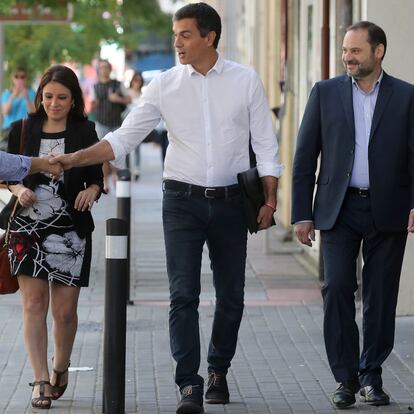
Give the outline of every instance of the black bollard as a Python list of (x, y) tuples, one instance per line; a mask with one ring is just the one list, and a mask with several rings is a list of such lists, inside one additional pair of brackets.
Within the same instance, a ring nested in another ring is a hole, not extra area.
[(124, 414), (125, 406), (125, 372), (126, 350), (126, 303), (127, 297), (126, 293), (127, 277), (127, 226), (124, 220), (112, 218), (107, 220), (106, 225), (106, 273), (105, 296), (105, 307), (103, 365), (103, 413), (112, 414)]
[(127, 247), (127, 258), (128, 262), (127, 267), (127, 305), (133, 305), (134, 303), (130, 298), (130, 245), (131, 223), (131, 172), (127, 169), (122, 169), (117, 172), (117, 183), (116, 187), (117, 207), (117, 217), (123, 220), (127, 223), (128, 238)]

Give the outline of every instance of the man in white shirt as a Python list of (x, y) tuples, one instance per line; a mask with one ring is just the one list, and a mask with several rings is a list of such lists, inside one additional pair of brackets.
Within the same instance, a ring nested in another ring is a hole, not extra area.
[(223, 59), (216, 51), (221, 32), (221, 20), (216, 11), (205, 3), (193, 3), (185, 6), (175, 13), (173, 25), (175, 46), (181, 64), (159, 75), (148, 85), (139, 103), (126, 118), (120, 129), (107, 135), (101, 142), (88, 149), (55, 158), (66, 168), (112, 160), (116, 163), (137, 146), (158, 123), (161, 118), (165, 121), (169, 137), (164, 169), (163, 219), (171, 303), (170, 316), (170, 334), (172, 354), (177, 363), (175, 380), (180, 389), (181, 399), (177, 407), (177, 413), (203, 413), (203, 379), (198, 373), (200, 361), (200, 347), (198, 317), (201, 257), (204, 243), (208, 244), (216, 294), (216, 306), (208, 355), (208, 388), (206, 394), (206, 403), (228, 403), (229, 399), (226, 375), (236, 348), (238, 331), (243, 312), (247, 234), (247, 226), (237, 182), (237, 173), (249, 169), (249, 135), (257, 161), (257, 167), (264, 186), (265, 202), (258, 214), (259, 229), (269, 228), (276, 206), (277, 177), (281, 176), (282, 168), (278, 161), (278, 147), (271, 120), (271, 115), (262, 84), (254, 71), (238, 64)]

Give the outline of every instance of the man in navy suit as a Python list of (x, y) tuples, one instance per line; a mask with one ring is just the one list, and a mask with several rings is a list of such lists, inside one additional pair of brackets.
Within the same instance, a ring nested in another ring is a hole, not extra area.
[[(347, 74), (317, 83), (312, 90), (298, 135), (293, 170), (293, 193), (292, 222), (300, 242), (310, 246), (315, 239), (314, 229), (320, 229), (325, 273), (322, 293), (324, 304), (324, 335), (329, 364), (338, 385), (332, 399), (336, 408), (347, 408), (355, 403), (355, 394), (360, 391), (361, 400), (372, 405), (387, 405), (390, 397), (382, 389), (382, 364), (394, 347), (395, 315), (400, 275), (408, 230), (414, 232), (414, 131), (414, 86), (390, 76), (383, 71), (382, 63), (386, 50), (386, 35), (381, 28), (370, 22), (363, 21), (348, 27), (343, 41), (342, 58)], [(364, 264), (362, 276), (363, 292), (363, 347), (360, 353), (358, 327), (355, 321), (356, 264), (361, 245)], [(315, 177), (319, 155), (320, 163), (316, 194), (314, 199)]]

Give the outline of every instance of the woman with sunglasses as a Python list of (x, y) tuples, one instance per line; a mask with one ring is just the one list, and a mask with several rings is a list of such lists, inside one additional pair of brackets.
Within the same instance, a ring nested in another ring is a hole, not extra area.
[[(11, 81), (11, 88), (4, 91), (2, 95), (1, 103), (4, 120), (3, 121), (2, 134), (3, 139), (7, 136), (11, 123), (17, 120), (27, 117), (28, 113), (33, 112), (35, 109), (34, 104), (35, 92), (32, 88), (27, 86), (27, 73), (26, 69), (22, 67), (18, 67), (13, 71)], [(7, 146), (6, 142), (3, 146)]]

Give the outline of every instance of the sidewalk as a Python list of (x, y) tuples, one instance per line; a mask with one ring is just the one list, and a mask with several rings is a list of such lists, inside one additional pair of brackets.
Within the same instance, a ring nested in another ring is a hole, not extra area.
[[(238, 349), (228, 376), (231, 398), (231, 403), (225, 406), (205, 405), (205, 412), (211, 414), (281, 414), (336, 413), (329, 399), (336, 385), (327, 364), (322, 335), (322, 309), (318, 283), (299, 263), (292, 253), (264, 255), (265, 233), (249, 238), (248, 261), (246, 279), (246, 308), (240, 331)], [(178, 396), (173, 378), (174, 364), (169, 351), (168, 320), (169, 303), (161, 220), (161, 164), (159, 150), (148, 143), (141, 148), (142, 175), (138, 183), (133, 183), (131, 283), (131, 298), (136, 304), (128, 307), (127, 357), (126, 372), (126, 413), (153, 414), (174, 414)], [(102, 335), (104, 308), (105, 220), (116, 215), (116, 201), (114, 196), (106, 196), (93, 208), (97, 227), (94, 236), (94, 251), (90, 287), (82, 290), (79, 307), (79, 328), (73, 352), (69, 386), (63, 398), (54, 402), (49, 412), (59, 414), (102, 413)], [(16, 294), (0, 297), (0, 414), (44, 413), (49, 411), (32, 409), (30, 405), (30, 389), (27, 384), (32, 378), (24, 347), (22, 332), (20, 297)], [(397, 319), (396, 343), (395, 349), (384, 366), (383, 376), (385, 388), (391, 395), (392, 404), (383, 408), (368, 407), (358, 402), (351, 413), (406, 413), (414, 403), (414, 316)], [(202, 363), (199, 373), (206, 375), (206, 355), (214, 308), (214, 296), (207, 252), (205, 250), (202, 268), (202, 292), (200, 306), (200, 322), (202, 346)], [(276, 238), (272, 238), (272, 243), (278, 243)], [(52, 347), (49, 351), (50, 358), (53, 353)]]

